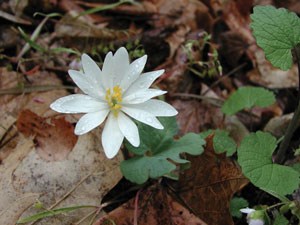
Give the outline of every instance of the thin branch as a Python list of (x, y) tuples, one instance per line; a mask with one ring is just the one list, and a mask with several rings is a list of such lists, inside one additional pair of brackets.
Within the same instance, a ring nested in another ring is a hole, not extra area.
[(298, 75), (299, 81), (298, 86), (297, 107), (292, 119), (289, 124), (285, 134), (283, 140), (280, 144), (278, 151), (275, 157), (275, 162), (281, 164), (283, 164), (285, 160), (286, 156), (286, 152), (288, 148), (292, 137), (294, 133), (298, 126), (300, 118), (300, 90), (299, 92), (300, 84), (300, 44), (299, 44), (293, 49), (294, 51), (294, 55), (298, 65)]

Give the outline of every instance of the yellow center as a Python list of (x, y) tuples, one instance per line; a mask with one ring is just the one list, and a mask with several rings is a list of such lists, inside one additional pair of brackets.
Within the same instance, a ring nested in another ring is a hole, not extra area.
[(117, 116), (120, 109), (121, 109), (122, 105), (121, 106), (122, 100), (122, 89), (118, 86), (120, 85), (115, 85), (112, 90), (112, 92), (110, 88), (109, 87), (106, 91), (106, 95), (105, 98), (109, 106), (111, 111), (113, 112), (114, 116)]

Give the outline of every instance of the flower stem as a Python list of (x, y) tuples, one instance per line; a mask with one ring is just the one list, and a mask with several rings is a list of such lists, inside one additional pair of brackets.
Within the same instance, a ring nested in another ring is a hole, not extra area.
[(297, 106), (291, 121), (289, 124), (283, 139), (281, 143), (280, 144), (278, 151), (276, 155), (275, 160), (276, 163), (283, 164), (285, 160), (286, 155), (285, 155), (287, 150), (289, 146), (290, 141), (294, 133), (294, 132), (298, 126), (300, 118), (300, 44), (299, 44), (295, 46), (293, 50), (295, 59), (296, 59), (298, 67), (298, 79), (299, 77), (298, 86)]

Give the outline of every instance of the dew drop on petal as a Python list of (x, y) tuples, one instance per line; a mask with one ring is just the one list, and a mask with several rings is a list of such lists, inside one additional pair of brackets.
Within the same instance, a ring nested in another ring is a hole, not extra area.
[(152, 123), (153, 121), (154, 120), (150, 117), (147, 117), (146, 120), (148, 123)]
[(86, 129), (86, 127), (85, 126), (81, 126), (79, 130), (80, 133), (83, 133)]
[(140, 89), (141, 88), (145, 88), (147, 83), (148, 82), (142, 82), (140, 83), (139, 84)]

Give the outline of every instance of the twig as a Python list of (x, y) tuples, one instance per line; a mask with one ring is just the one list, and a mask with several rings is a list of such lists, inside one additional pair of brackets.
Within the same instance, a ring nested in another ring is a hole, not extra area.
[(25, 20), (21, 18), (19, 18), (15, 16), (5, 12), (1, 10), (0, 11), (0, 18), (3, 18), (12, 22), (21, 24), (26, 25), (30, 25), (33, 24), (29, 21)]
[(136, 195), (134, 205), (135, 205), (134, 212), (134, 225), (138, 225), (138, 205), (139, 195), (142, 189), (139, 189)]
[(89, 213), (77, 222), (75, 223), (74, 224), (74, 225), (78, 225), (82, 223), (83, 222), (92, 215), (96, 213), (98, 210), (97, 208), (96, 210), (94, 210)]
[(248, 63), (244, 63), (240, 65), (235, 68), (226, 74), (222, 76), (216, 81), (211, 85), (209, 87), (202, 95), (206, 95), (212, 88), (216, 86), (226, 78), (231, 76), (232, 75), (233, 75), (238, 71), (244, 68), (247, 64)]
[(298, 104), (295, 112), (294, 113), (293, 117), (289, 124), (285, 134), (283, 140), (280, 144), (278, 151), (275, 157), (275, 162), (281, 164), (283, 164), (285, 160), (286, 156), (285, 155), (292, 137), (295, 131), (298, 126), (300, 118), (300, 89), (299, 91), (300, 85), (300, 46), (299, 44), (294, 47), (294, 55), (296, 59), (298, 66), (298, 76), (299, 80), (298, 87), (298, 93), (297, 100)]
[(217, 107), (221, 107), (222, 106), (224, 101), (220, 99), (204, 96), (200, 95), (184, 93), (176, 93), (172, 94), (172, 96), (192, 98), (208, 101), (211, 104)]
[[(73, 188), (62, 197), (56, 202), (47, 209), (48, 210), (50, 211), (63, 201), (65, 199), (73, 192), (88, 178), (95, 173), (95, 172), (97, 168), (95, 168), (95, 169), (80, 180)], [(39, 221), (40, 220), (37, 220), (30, 224), (31, 225), (32, 225)]]
[(73, 90), (76, 88), (73, 86), (55, 85), (45, 85), (43, 86), (35, 86), (21, 87), (17, 87), (13, 88), (5, 89), (0, 90), (0, 95), (15, 94), (19, 94), (35, 92), (40, 92), (53, 90), (62, 89), (66, 89)]

